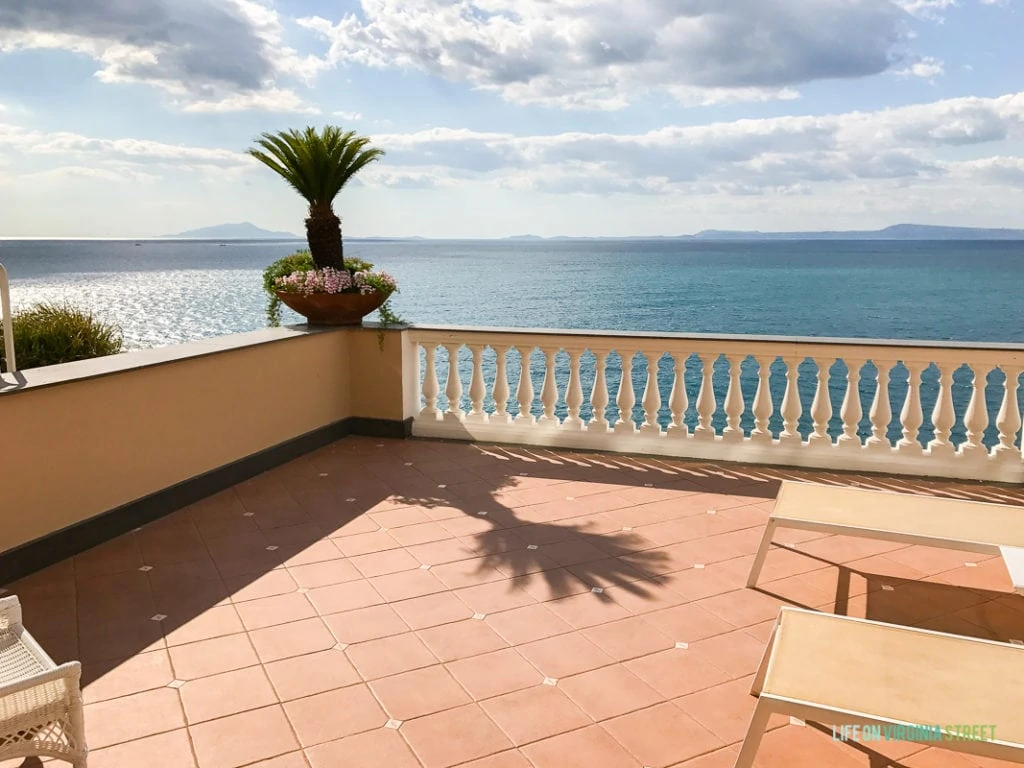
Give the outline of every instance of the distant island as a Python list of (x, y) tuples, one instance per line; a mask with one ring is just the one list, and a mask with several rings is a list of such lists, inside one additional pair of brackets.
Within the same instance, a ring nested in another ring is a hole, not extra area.
[(908, 224), (898, 224), (878, 230), (828, 231), (806, 232), (777, 232), (773, 233), (734, 231), (706, 230), (693, 235), (694, 239), (707, 240), (759, 240), (776, 239), (799, 240), (1024, 240), (1024, 229), (958, 227)]
[(502, 239), (516, 241), (545, 240), (908, 240), (1024, 240), (1024, 229), (959, 227), (907, 224), (898, 224), (878, 230), (775, 232), (717, 230), (704, 230), (693, 235), (610, 237), (577, 237), (559, 236), (546, 238), (534, 235), (520, 235), (507, 237)]
[[(716, 241), (816, 240), (829, 240), (964, 241), (1001, 240), (1024, 241), (1024, 229), (959, 227), (910, 224), (898, 224), (877, 230), (768, 232), (735, 230), (704, 230), (695, 234), (631, 236), (557, 236), (547, 237), (530, 234), (515, 235), (496, 239), (515, 242), (548, 241), (649, 240)], [(288, 232), (265, 230), (249, 222), (232, 224), (221, 224), (163, 236), (159, 239), (248, 240), (305, 240), (304, 236)], [(418, 236), (364, 236), (345, 238), (353, 242), (373, 242), (431, 240), (458, 240), (463, 238), (426, 238)], [(489, 238), (467, 238), (471, 240)]]
[(289, 232), (265, 230), (249, 222), (230, 224), (223, 224), (186, 231), (176, 234), (162, 235), (160, 239), (267, 239), (298, 240), (304, 238)]

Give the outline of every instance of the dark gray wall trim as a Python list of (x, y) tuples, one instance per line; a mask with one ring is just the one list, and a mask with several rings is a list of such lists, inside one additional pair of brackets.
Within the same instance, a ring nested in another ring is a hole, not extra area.
[(375, 437), (401, 438), (410, 437), (412, 418), (404, 421), (350, 417), (269, 448), (45, 536), (0, 554), (0, 586), (65, 559), (164, 516), (176, 510), (214, 494), (349, 435), (363, 435)]

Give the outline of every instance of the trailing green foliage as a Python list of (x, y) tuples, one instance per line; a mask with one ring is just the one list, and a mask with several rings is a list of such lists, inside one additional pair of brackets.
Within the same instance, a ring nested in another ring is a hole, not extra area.
[[(12, 320), (18, 369), (28, 369), (120, 353), (123, 348), (123, 336), (120, 328), (96, 318), (89, 312), (74, 307), (66, 303), (38, 303), (31, 307), (14, 313)], [(0, 358), (6, 371), (6, 359), (3, 354), (4, 342), (0, 336)]]
[(281, 303), (274, 291), (275, 280), (298, 271), (309, 271), (316, 268), (309, 250), (299, 250), (274, 262), (263, 271), (263, 287), (269, 298), (266, 313), (269, 326), (275, 327), (280, 325), (281, 311)]

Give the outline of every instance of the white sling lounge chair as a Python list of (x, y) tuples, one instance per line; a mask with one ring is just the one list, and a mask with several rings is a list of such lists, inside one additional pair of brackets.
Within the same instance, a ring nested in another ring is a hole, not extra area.
[(795, 608), (782, 607), (751, 690), (759, 697), (735, 767), (750, 768), (771, 714), (778, 713), (835, 727), (857, 725), (860, 731), (834, 731), (841, 735), (856, 734), (866, 743), (887, 738), (920, 741), (932, 746), (1024, 764), (1024, 647)]
[(987, 554), (1001, 555), (1008, 569), (1015, 591), (1024, 594), (1024, 508), (1005, 505), (872, 490), (783, 481), (747, 581), (747, 586), (755, 586), (776, 529), (782, 527), (886, 540)]
[(34, 756), (58, 758), (69, 762), (76, 768), (86, 768), (86, 749), (80, 680), (80, 662), (72, 662), (56, 665), (22, 625), (21, 606), (16, 596), (0, 598), (0, 761)]

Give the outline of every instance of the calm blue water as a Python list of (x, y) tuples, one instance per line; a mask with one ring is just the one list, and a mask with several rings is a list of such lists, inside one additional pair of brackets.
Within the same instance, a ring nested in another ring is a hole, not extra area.
[[(398, 313), (412, 323), (680, 332), (974, 341), (1024, 342), (1021, 288), (1024, 284), (1024, 242), (894, 242), (478, 241), (348, 242), (345, 253), (362, 257), (397, 276), (402, 291), (393, 302)], [(15, 306), (65, 298), (121, 325), (129, 348), (149, 347), (261, 328), (265, 323), (261, 268), (303, 243), (148, 241), (21, 241), (0, 241), (0, 261), (9, 269)], [(807, 363), (800, 370), (800, 391), (808, 406), (814, 390), (814, 365)], [(998, 408), (1002, 379), (997, 371), (989, 379), (988, 399), (993, 419)], [(906, 390), (904, 372), (893, 370), (892, 403), (897, 412)], [(936, 370), (926, 371), (923, 395), (926, 414), (934, 403)], [(959, 414), (965, 406), (969, 371), (959, 371), (955, 393)], [(838, 413), (845, 370), (840, 362), (833, 372), (833, 406)], [(692, 401), (697, 395), (700, 365), (691, 359), (686, 380)], [(661, 360), (662, 400), (668, 401), (671, 362)], [(751, 366), (742, 379), (748, 407), (757, 381)], [(715, 375), (716, 390), (724, 394), (727, 368), (720, 362)], [(633, 372), (639, 402), (646, 370), (641, 362)], [(867, 380), (860, 386), (865, 413), (875, 386)], [(618, 386), (618, 364), (612, 357), (608, 386)], [(773, 374), (773, 393), (781, 400), (782, 378)], [(563, 387), (568, 370), (562, 355), (558, 377)], [(514, 385), (519, 360), (513, 353), (509, 366)], [(286, 312), (284, 322), (302, 322), (300, 317)], [(870, 365), (862, 371), (866, 380), (874, 374)], [(921, 439), (931, 437), (926, 423)], [(866, 417), (860, 433), (869, 433)], [(720, 411), (714, 423), (725, 424)], [(633, 416), (643, 418), (639, 404)], [(811, 429), (805, 417), (800, 429)]]

